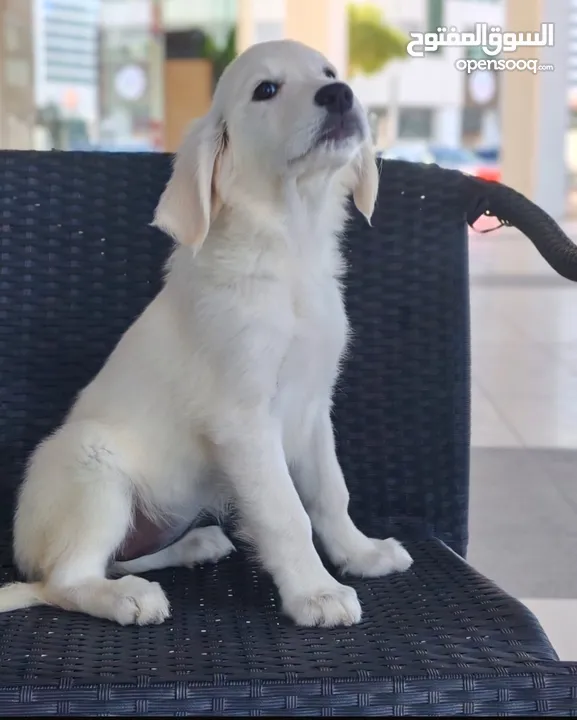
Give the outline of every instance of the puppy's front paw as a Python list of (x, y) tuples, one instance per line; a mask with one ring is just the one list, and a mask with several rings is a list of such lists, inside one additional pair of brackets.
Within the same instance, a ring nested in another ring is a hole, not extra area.
[(362, 577), (378, 577), (387, 575), (394, 572), (401, 572), (407, 570), (413, 563), (411, 556), (397, 540), (391, 538), (383, 540), (370, 539), (370, 545), (355, 553), (352, 553), (342, 567), (343, 573)]
[(155, 582), (150, 582), (142, 578), (134, 576), (127, 576), (110, 582), (113, 591), (112, 598), (112, 618), (122, 625), (128, 625), (135, 624), (140, 625), (159, 624), (165, 621), (170, 615), (170, 607), (167, 597), (159, 584)]
[(283, 610), (300, 626), (314, 626), (325, 627), (350, 626), (359, 622), (362, 614), (361, 607), (355, 589), (336, 583), (332, 587), (322, 588), (310, 595), (296, 595), (283, 603)]

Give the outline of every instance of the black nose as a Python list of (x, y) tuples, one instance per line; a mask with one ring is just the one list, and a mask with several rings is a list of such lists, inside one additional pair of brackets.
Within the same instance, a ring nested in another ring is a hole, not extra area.
[(325, 108), (330, 113), (338, 113), (342, 114), (350, 110), (353, 105), (353, 93), (347, 84), (340, 82), (335, 82), (324, 86), (318, 90), (314, 97), (314, 101), (317, 105)]

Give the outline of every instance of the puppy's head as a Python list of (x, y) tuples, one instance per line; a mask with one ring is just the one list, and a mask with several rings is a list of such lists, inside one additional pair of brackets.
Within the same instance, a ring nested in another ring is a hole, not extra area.
[(176, 156), (171, 178), (159, 202), (153, 223), (182, 243), (198, 249), (206, 237), (211, 223), (234, 188), (244, 188), (252, 197), (277, 186), (287, 179), (318, 175), (325, 177), (349, 167), (355, 205), (370, 222), (378, 187), (378, 175), (366, 115), (348, 85), (337, 78), (335, 69), (321, 53), (294, 41), (284, 40), (254, 45), (237, 58), (224, 72), (216, 89), (211, 109), (208, 114), (194, 123), (188, 132)]

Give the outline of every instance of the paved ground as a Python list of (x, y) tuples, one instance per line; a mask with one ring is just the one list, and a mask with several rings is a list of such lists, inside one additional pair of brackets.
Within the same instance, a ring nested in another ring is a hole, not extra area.
[[(577, 286), (559, 277), (548, 267), (527, 239), (509, 228), (487, 235), (470, 235), (473, 374), (473, 412), (470, 562), (502, 587), (528, 604), (537, 614), (563, 658), (577, 661)], [(567, 227), (577, 238), (577, 223)]]

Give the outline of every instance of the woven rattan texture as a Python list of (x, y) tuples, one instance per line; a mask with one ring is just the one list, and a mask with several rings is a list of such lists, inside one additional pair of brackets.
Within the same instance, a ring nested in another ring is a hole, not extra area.
[[(356, 581), (366, 616), (358, 627), (330, 630), (296, 628), (279, 614), (272, 583), (241, 557), (192, 571), (182, 569), (148, 574), (163, 583), (173, 605), (173, 617), (164, 625), (135, 629), (44, 607), (0, 617), (0, 715), (14, 709), (12, 703), (21, 703), (33, 713), (64, 706), (68, 713), (88, 713), (90, 708), (119, 714), (184, 711), (242, 714), (251, 710), (316, 714), (329, 706), (338, 715), (363, 707), (377, 715), (398, 704), (404, 711), (444, 713), (461, 707), (510, 708), (529, 713), (547, 700), (552, 708), (568, 710), (573, 691), (577, 709), (577, 674), (559, 663), (534, 618), (517, 602), (508, 597), (438, 541), (410, 543), (417, 563), (409, 573), (378, 580)], [(0, 579), (11, 578), (7, 570)]]
[[(379, 201), (371, 229), (355, 214), (346, 246), (351, 268), (347, 286), (347, 305), (356, 338), (337, 395), (335, 422), (341, 460), (351, 492), (353, 516), (365, 529), (381, 533), (383, 524), (411, 527), (437, 536), (462, 553), (466, 542), (468, 487), (469, 383), (466, 238), (457, 182), (440, 187), (437, 172), (428, 173), (407, 163), (390, 163), (383, 172)], [(166, 237), (148, 226), (171, 165), (167, 155), (67, 153), (0, 153), (0, 482), (5, 489), (5, 506), (12, 504), (10, 490), (18, 483), (26, 456), (37, 441), (60, 421), (78, 390), (94, 375), (125, 329), (159, 289), (162, 265), (171, 247)]]

